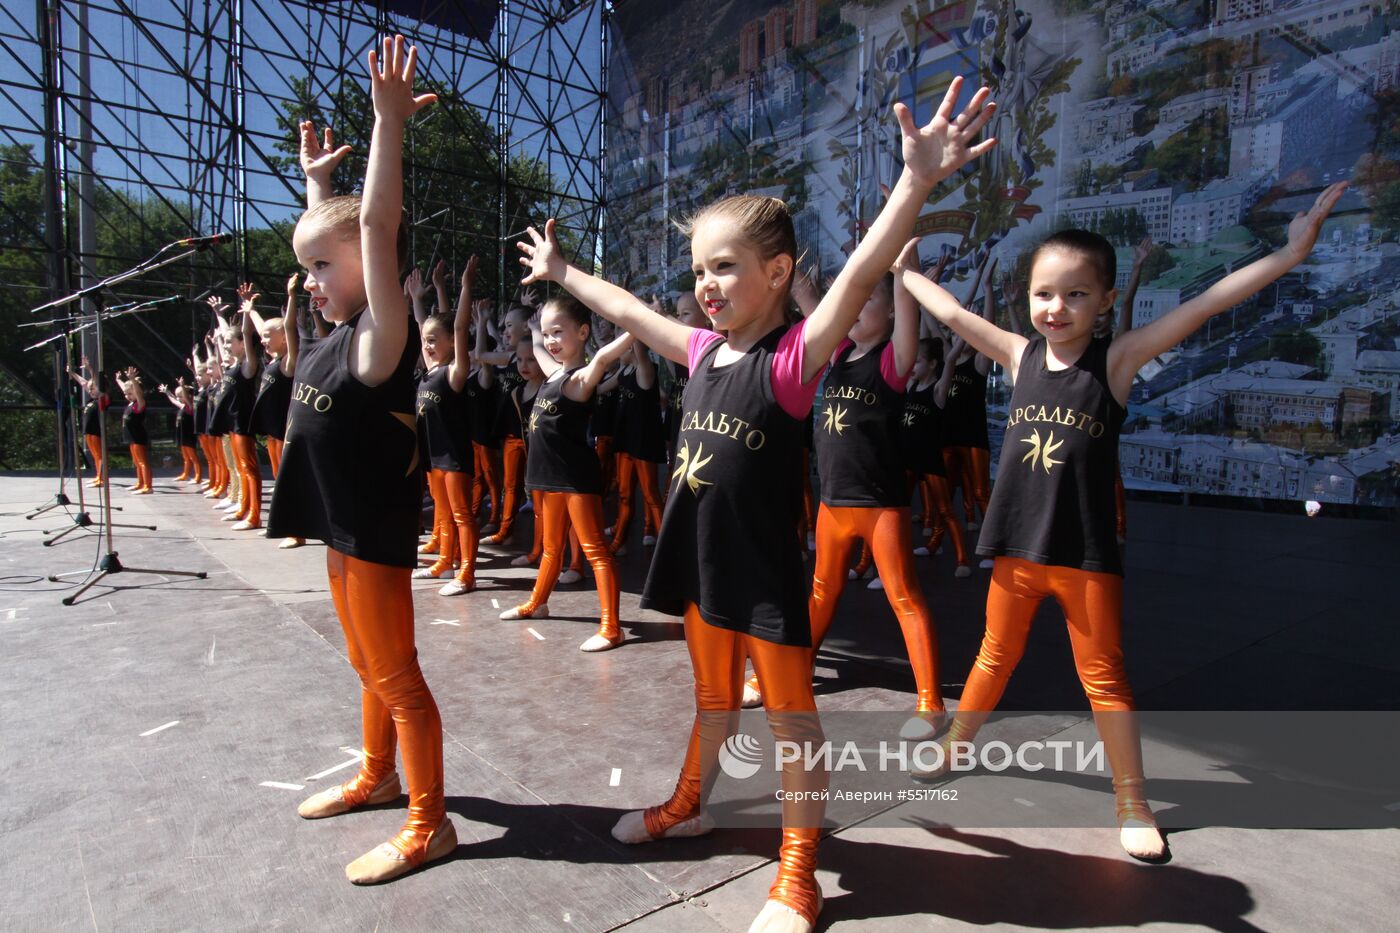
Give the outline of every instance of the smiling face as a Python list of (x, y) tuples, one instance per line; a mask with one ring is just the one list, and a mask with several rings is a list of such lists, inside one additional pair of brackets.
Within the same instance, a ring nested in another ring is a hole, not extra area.
[(348, 320), (365, 306), (367, 300), (359, 239), (314, 219), (310, 221), (299, 221), (293, 234), (292, 243), (298, 262), (307, 271), (303, 286), (310, 296), (312, 305), (329, 322), (340, 323)]
[(514, 306), (507, 313), (504, 320), (502, 330), (502, 340), (504, 346), (514, 348), (523, 338), (528, 340), (529, 334), (528, 321), (531, 313), (529, 309), (519, 306)]
[(543, 375), (535, 358), (531, 339), (525, 339), (517, 343), (515, 353), (517, 373), (528, 382), (535, 382), (542, 379)]
[(540, 326), (544, 347), (554, 360), (569, 368), (582, 363), (589, 330), (589, 324), (579, 324), (572, 315), (552, 301), (546, 305), (541, 315)]
[(694, 297), (715, 329), (729, 331), (742, 328), (776, 315), (780, 318), (792, 272), (793, 258), (782, 253), (766, 261), (742, 235), (737, 224), (722, 213), (706, 217), (695, 226), (691, 239), (692, 269), (695, 276)]
[(1071, 250), (1053, 248), (1043, 250), (1037, 255), (1030, 271), (1029, 308), (1032, 326), (1050, 342), (1070, 348), (1077, 344), (1087, 345), (1093, 336), (1096, 324), (1101, 316), (1111, 312), (1118, 293), (1103, 282), (1102, 273), (1089, 257)]
[(455, 348), (453, 334), (441, 321), (435, 318), (429, 318), (424, 324), (421, 331), (421, 340), (424, 356), (436, 366), (452, 363), (455, 355)]
[(708, 329), (710, 325), (709, 319), (701, 308), (699, 302), (693, 293), (683, 293), (676, 300), (676, 316), (678, 321), (690, 327)]
[(280, 357), (285, 354), (287, 346), (283, 323), (281, 318), (275, 318), (264, 321), (259, 331), (260, 338), (265, 348), (270, 355)]

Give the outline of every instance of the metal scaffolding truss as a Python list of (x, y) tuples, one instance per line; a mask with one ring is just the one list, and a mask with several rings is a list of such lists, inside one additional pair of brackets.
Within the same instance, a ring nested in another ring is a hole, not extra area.
[[(237, 247), (211, 251), (135, 287), (135, 294), (175, 294), (191, 299), (204, 287), (232, 288), (233, 282), (294, 271), (263, 268), (272, 241), (285, 244), (304, 194), (287, 121), (294, 109), (328, 118), (342, 139), (368, 141), (372, 116), (365, 109), (365, 53), (385, 33), (402, 32), (420, 47), (420, 82), (444, 94), (444, 103), (422, 113), (409, 132), (404, 161), (414, 258), (421, 267), (440, 258), (459, 271), (469, 250), (482, 255), (501, 294), (518, 277), (511, 238), (547, 213), (556, 217), (567, 241), (586, 264), (598, 256), (602, 206), (602, 168), (607, 4), (535, 0), (382, 0), (378, 3), (277, 0), (18, 0), (0, 9), (0, 172), (43, 176), (48, 214), (33, 217), (0, 203), (1, 300), (29, 306), (96, 274), (131, 265), (174, 237), (230, 231)], [(143, 368), (168, 340), (143, 323), (114, 328), (114, 340)]]

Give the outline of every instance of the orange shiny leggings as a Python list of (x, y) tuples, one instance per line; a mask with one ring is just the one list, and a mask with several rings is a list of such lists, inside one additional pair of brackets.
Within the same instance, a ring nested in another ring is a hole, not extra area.
[(227, 489), (230, 480), (228, 467), (222, 446), (222, 437), (206, 435), (206, 456), (210, 465), (210, 489), (217, 497), (221, 497)]
[(152, 474), (149, 462), (149, 445), (130, 444), (129, 451), (136, 471), (136, 481), (132, 491), (152, 489)]
[(600, 603), (600, 623), (598, 634), (615, 641), (620, 635), (618, 624), (620, 592), (612, 557), (603, 534), (603, 518), (601, 496), (561, 492), (539, 491), (535, 500), (536, 520), (542, 527), (542, 556), (538, 573), (531, 595), (521, 607), (522, 615), (528, 615), (548, 600), (561, 571), (563, 547), (568, 523), (577, 533), (584, 556), (592, 568)]
[(106, 478), (104, 461), (102, 455), (101, 439), (100, 435), (85, 434), (86, 447), (94, 463), (94, 478), (90, 481), (90, 485), (95, 487), (100, 486), (104, 483)]
[[(530, 493), (534, 518), (532, 546), (526, 556), (529, 563), (536, 564), (541, 560), (543, 549), (543, 522), (541, 518), (541, 492), (533, 491)], [(582, 550), (578, 537), (566, 515), (565, 522), (568, 529), (568, 537), (571, 554), (570, 569), (579, 573), (583, 571)]]
[(990, 457), (988, 449), (967, 446), (943, 447), (944, 460), (950, 487), (961, 487), (963, 496), (963, 510), (968, 524), (976, 519), (977, 507), (985, 517), (990, 497)]
[(979, 653), (966, 682), (947, 741), (971, 741), (1000, 700), (1011, 675), (1024, 653), (1033, 617), (1041, 601), (1049, 595), (1058, 602), (1065, 616), (1077, 672), (1094, 714), (1110, 766), (1121, 819), (1125, 809), (1147, 808), (1141, 793), (1144, 781), (1141, 749), (1132, 696), (1124, 667), (1121, 638), (1122, 576), (1033, 563), (1019, 558), (1000, 556), (995, 559), (986, 608), (986, 629)]
[(439, 558), (430, 568), (435, 576), (458, 565), (457, 579), (470, 587), (474, 584), (474, 571), (478, 552), (479, 534), (470, 508), (472, 477), (465, 472), (431, 469), (427, 475), (435, 505), (435, 516), (445, 516), (437, 532)]
[(662, 501), (657, 475), (658, 464), (636, 458), (624, 453), (617, 453), (616, 460), (618, 487), (618, 508), (611, 548), (614, 552), (625, 543), (633, 507), (634, 484), (640, 487), (645, 513), (644, 533), (654, 533), (661, 523)]
[(909, 507), (841, 507), (820, 504), (816, 528), (817, 546), (809, 610), (811, 618), (814, 656), (830, 628), (846, 581), (851, 552), (857, 539), (868, 542), (887, 597), (903, 633), (918, 692), (918, 712), (943, 710), (944, 706), (938, 678), (938, 647), (934, 623), (913, 568)]
[(502, 454), (503, 468), (503, 498), (504, 504), (500, 514), (498, 528), (490, 543), (497, 543), (507, 539), (512, 529), (516, 513), (519, 509), (524, 492), (523, 481), (527, 450), (524, 440), (516, 437), (505, 437)]
[(266, 443), (269, 457), (271, 463), (272, 475), (274, 480), (276, 479), (280, 468), (280, 462), (285, 441), (268, 435)]
[(176, 477), (177, 481), (181, 481), (195, 477), (198, 470), (198, 462), (195, 456), (193, 447), (189, 445), (180, 445), (179, 449), (182, 461), (182, 469), (180, 474)]
[(965, 540), (961, 526), (957, 521), (952, 508), (951, 491), (947, 477), (934, 474), (924, 474), (916, 478), (922, 501), (924, 528), (930, 532), (925, 546), (932, 554), (939, 547), (946, 532), (953, 545), (957, 564), (964, 565), (968, 563)]
[[(695, 680), (696, 713), (682, 768), (672, 797), (662, 806), (648, 808), (643, 816), (649, 835), (659, 839), (669, 828), (700, 813), (716, 779), (719, 752), (726, 739), (737, 731), (746, 657), (752, 659), (774, 740), (817, 746), (824, 741), (811, 684), (811, 648), (776, 644), (706, 623), (693, 603), (684, 616), (684, 631)], [(825, 805), (819, 794), (829, 786), (829, 772), (819, 765), (808, 771), (800, 760), (784, 765), (781, 782), (785, 797), (782, 812), (782, 839), (777, 877), (768, 895), (815, 923), (817, 911), (816, 852)], [(798, 799), (810, 791), (819, 799)]]
[(438, 708), (418, 666), (410, 569), (368, 562), (328, 549), (327, 564), (330, 592), (344, 632), (348, 657), (362, 683), (361, 704), (364, 760), (357, 775), (343, 787), (347, 803), (362, 804), (374, 787), (395, 770), (395, 745), (399, 744), (408, 786), (409, 802), (407, 821), (391, 843), (411, 861), (422, 861), (429, 837), (445, 816), (442, 731)]
[(231, 439), (241, 482), (240, 486), (242, 493), (237, 516), (248, 521), (253, 526), (260, 526), (261, 506), (261, 473), (257, 455), (256, 440), (252, 435), (240, 434), (231, 434)]
[[(473, 515), (484, 519), (481, 524), (494, 524), (499, 522), (502, 510), (501, 489), (501, 479), (499, 469), (499, 462), (492, 449), (484, 445), (473, 442), (474, 470), (471, 503)], [(489, 494), (492, 511), (489, 516), (482, 516), (482, 509), (485, 498)]]

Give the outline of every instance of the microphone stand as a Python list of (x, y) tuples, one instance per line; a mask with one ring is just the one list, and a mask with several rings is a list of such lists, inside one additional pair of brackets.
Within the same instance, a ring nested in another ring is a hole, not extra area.
[[(199, 246), (160, 260), (159, 256), (171, 247), (164, 247), (156, 256), (126, 271), (109, 277), (86, 288), (32, 309), (33, 314), (79, 302), (84, 298), (92, 298), (94, 305), (93, 325), (95, 329), (97, 359), (94, 371), (98, 386), (105, 389), (106, 385), (103, 333), (104, 310), (101, 299), (101, 291), (186, 258), (203, 249)], [(106, 577), (124, 572), (206, 579), (208, 572), (129, 567), (122, 564), (114, 547), (111, 517), (111, 472), (109, 468), (107, 480), (101, 487), (102, 525), (106, 540), (106, 551), (90, 570), (48, 576), (50, 582), (59, 582), (61, 577), (84, 573), (89, 577), (75, 592), (60, 601), (66, 606), (74, 605), (78, 598)], [(99, 422), (103, 463), (110, 463), (105, 416)], [(144, 526), (154, 530), (156, 526)]]

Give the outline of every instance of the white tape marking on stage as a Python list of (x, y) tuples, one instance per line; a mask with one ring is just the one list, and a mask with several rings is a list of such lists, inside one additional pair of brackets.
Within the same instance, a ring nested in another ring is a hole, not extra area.
[(18, 613), (27, 611), (29, 607), (17, 607), (0, 610), (6, 615), (4, 619), (0, 621), (9, 622), (13, 622), (18, 621)]
[(436, 625), (445, 624), (460, 627), (460, 623), (456, 620), (440, 619), (435, 619), (429, 624)]
[(175, 720), (149, 730), (140, 734), (140, 737), (147, 737), (163, 731), (179, 724), (180, 720)]
[(303, 790), (305, 785), (299, 784), (275, 781), (265, 781), (260, 783), (260, 786), (278, 789), (293, 790)]
[(354, 765), (358, 765), (362, 760), (362, 755), (358, 752), (354, 752), (354, 757), (347, 761), (307, 777), (305, 780), (309, 782), (323, 777)]
[(1034, 803), (1028, 800), (1019, 797), (1017, 798), (1013, 798), (1014, 802), (1027, 807), (1033, 807), (1036, 805)]
[(616, 787), (620, 785), (621, 774), (622, 772), (620, 768), (613, 767), (611, 771), (609, 786)]
[(496, 598), (492, 598), (491, 601), (493, 608), (500, 609), (499, 602)]
[(93, 623), (91, 627), (100, 627), (111, 626), (116, 625), (121, 623), (118, 621), (113, 621), (111, 622), (97, 623)]
[(527, 630), (532, 636), (538, 640), (545, 640), (545, 637), (533, 628), (527, 628)]

